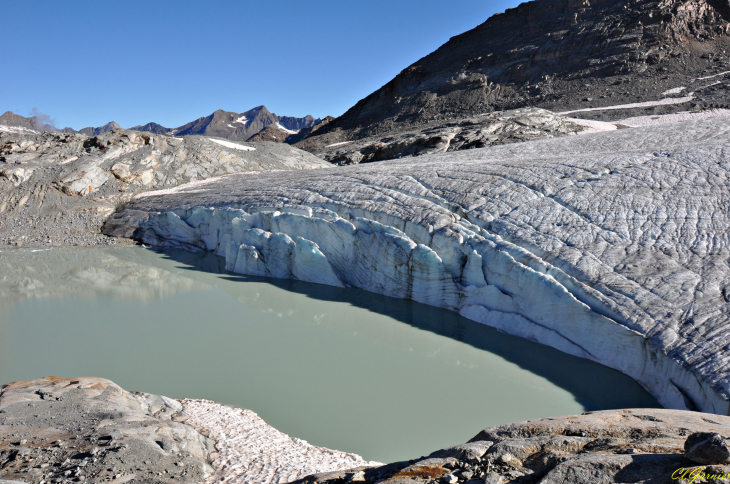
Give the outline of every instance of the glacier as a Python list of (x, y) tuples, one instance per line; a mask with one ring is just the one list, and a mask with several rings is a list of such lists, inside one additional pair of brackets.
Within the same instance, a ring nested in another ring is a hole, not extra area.
[(614, 368), (634, 378), (666, 407), (729, 414), (730, 276), (730, 124), (723, 117), (551, 139), (302, 173), (283, 172), (225, 176), (208, 183), (179, 187), (162, 193), (148, 192), (117, 209), (102, 228), (106, 235), (130, 237), (151, 245), (211, 251), (225, 258), (228, 271), (357, 288), (457, 311), (464, 317)]

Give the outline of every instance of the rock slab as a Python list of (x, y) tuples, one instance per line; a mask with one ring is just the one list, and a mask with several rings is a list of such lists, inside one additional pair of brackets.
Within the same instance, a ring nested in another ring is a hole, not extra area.
[(465, 482), (495, 484), (503, 483), (546, 484), (626, 483), (630, 482), (655, 483), (688, 482), (695, 475), (694, 482), (716, 482), (699, 476), (730, 474), (730, 465), (714, 463), (710, 466), (699, 466), (685, 455), (684, 445), (689, 436), (707, 432), (730, 436), (730, 417), (708, 416), (696, 412), (656, 409), (625, 409), (587, 413), (579, 416), (558, 417), (503, 425), (483, 430), (466, 445), (440, 450), (418, 459), (365, 469), (355, 468), (337, 472), (315, 474), (295, 482), (299, 484), (344, 484), (361, 472), (361, 482), (389, 484), (461, 483)]

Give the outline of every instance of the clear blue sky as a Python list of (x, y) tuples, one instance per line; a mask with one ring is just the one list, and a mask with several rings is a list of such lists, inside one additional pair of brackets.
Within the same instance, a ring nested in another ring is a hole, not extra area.
[(34, 108), (51, 116), (59, 127), (99, 126), (113, 120), (126, 127), (153, 121), (172, 128), (220, 109), (239, 112), (264, 104), (275, 114), (293, 116), (337, 116), (394, 77), (397, 73), (456, 35), (477, 26), (493, 14), (522, 3), (515, 0), (358, 0), (120, 1), (3, 1), (4, 70), (0, 80), (0, 113), (9, 110), (28, 117)]

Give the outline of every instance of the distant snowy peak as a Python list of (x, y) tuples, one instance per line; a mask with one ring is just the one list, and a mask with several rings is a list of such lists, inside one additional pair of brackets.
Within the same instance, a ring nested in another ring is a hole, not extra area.
[(39, 116), (25, 117), (7, 110), (0, 118), (0, 131), (26, 135), (37, 134), (48, 131), (52, 131), (75, 132), (76, 131), (68, 127), (61, 130), (50, 124), (46, 124)]
[[(261, 105), (242, 113), (229, 112), (222, 110), (218, 110), (208, 116), (202, 117), (177, 128), (171, 129), (165, 128), (156, 123), (150, 123), (132, 128), (136, 130), (153, 132), (157, 134), (166, 134), (170, 136), (201, 135), (209, 136), (236, 141), (246, 141), (269, 127), (287, 135), (297, 134), (301, 129), (315, 127), (321, 120), (309, 115), (301, 118), (284, 116), (279, 116), (269, 111), (265, 106)], [(279, 135), (277, 139), (286, 137)]]

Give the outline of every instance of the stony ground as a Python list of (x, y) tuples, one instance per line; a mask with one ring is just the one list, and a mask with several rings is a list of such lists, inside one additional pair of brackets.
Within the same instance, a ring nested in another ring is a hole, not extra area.
[(182, 183), (238, 172), (323, 168), (331, 166), (313, 155), (281, 143), (242, 144), (198, 136), (176, 138), (116, 129), (90, 138), (82, 134), (50, 132), (29, 136), (0, 132), (0, 247), (40, 247), (72, 245), (88, 246), (120, 243), (101, 234), (99, 228), (115, 207), (141, 191), (175, 186)]

